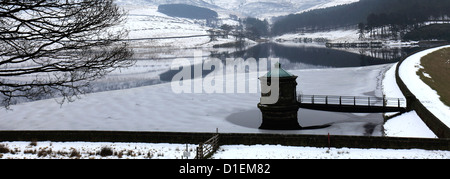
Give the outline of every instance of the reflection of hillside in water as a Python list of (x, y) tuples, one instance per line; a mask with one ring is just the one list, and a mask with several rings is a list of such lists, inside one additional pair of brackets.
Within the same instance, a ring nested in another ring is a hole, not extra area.
[[(323, 47), (309, 46), (286, 46), (273, 43), (266, 43), (255, 46), (244, 51), (239, 51), (232, 53), (214, 54), (211, 56), (223, 59), (228, 58), (242, 58), (244, 59), (253, 58), (257, 59), (262, 58), (278, 58), (287, 60), (292, 64), (298, 63), (305, 64), (310, 67), (314, 68), (314, 66), (319, 67), (330, 67), (334, 68), (367, 66), (385, 64), (397, 62), (403, 57), (415, 50), (416, 49), (402, 48), (388, 48), (356, 49), (332, 49)], [(288, 67), (287, 67), (289, 69), (293, 69)]]
[(288, 59), (293, 63), (298, 62), (309, 64), (317, 66), (323, 66), (340, 68), (341, 67), (356, 67), (382, 64), (387, 63), (372, 57), (369, 57), (357, 54), (331, 49), (326, 48), (310, 47), (286, 47), (278, 45), (273, 45), (272, 48), (275, 54), (280, 57)]

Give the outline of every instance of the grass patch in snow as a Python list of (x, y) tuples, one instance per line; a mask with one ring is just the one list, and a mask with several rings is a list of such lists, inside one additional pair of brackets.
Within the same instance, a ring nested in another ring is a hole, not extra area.
[(2, 144), (0, 144), (0, 154), (5, 153), (9, 153), (10, 151), (10, 149), (6, 146)]
[(448, 106), (450, 106), (450, 82), (449, 84), (450, 78), (450, 48), (446, 48), (429, 54), (425, 56), (421, 60), (421, 64), (422, 68), (417, 72), (421, 79), (423, 81), (433, 89), (437, 91), (441, 101)]

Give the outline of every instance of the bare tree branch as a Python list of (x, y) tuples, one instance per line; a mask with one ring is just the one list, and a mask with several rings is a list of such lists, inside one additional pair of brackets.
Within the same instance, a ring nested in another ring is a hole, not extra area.
[(64, 101), (70, 100), (79, 95), (88, 92), (90, 82), (102, 77), (117, 68), (128, 67), (135, 62), (129, 59), (132, 55), (127, 43), (120, 40), (128, 34), (125, 30), (115, 27), (123, 22), (125, 12), (120, 9), (110, 0), (21, 0), (17, 1), (3, 0), (0, 4), (0, 105), (8, 108), (17, 99), (23, 98), (36, 100), (42, 98), (62, 96)]

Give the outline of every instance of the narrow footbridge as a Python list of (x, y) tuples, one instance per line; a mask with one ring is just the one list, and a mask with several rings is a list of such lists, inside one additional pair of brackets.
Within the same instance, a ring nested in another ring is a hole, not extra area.
[(374, 97), (368, 97), (346, 96), (338, 96), (316, 95), (299, 95), (298, 98), (298, 103), (300, 108), (318, 110), (336, 112), (362, 113), (374, 113), (397, 112), (406, 112), (406, 100), (398, 98)]

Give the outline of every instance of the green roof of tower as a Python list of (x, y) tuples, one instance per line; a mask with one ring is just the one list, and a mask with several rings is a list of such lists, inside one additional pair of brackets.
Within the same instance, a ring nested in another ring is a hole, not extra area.
[(264, 77), (270, 78), (273, 77), (291, 77), (296, 76), (288, 72), (282, 68), (281, 69), (281, 64), (277, 62), (275, 65), (275, 69), (277, 69), (279, 70), (275, 70), (273, 69), (267, 73)]

